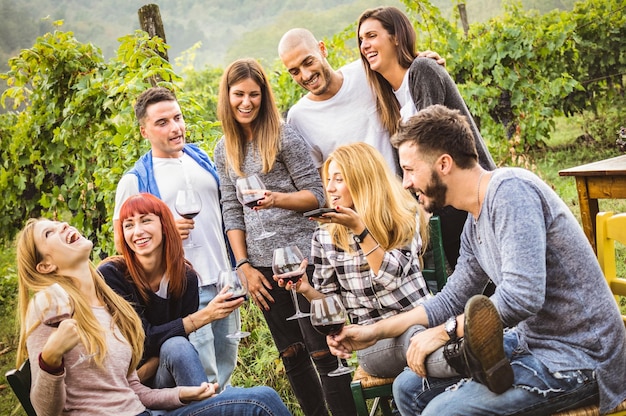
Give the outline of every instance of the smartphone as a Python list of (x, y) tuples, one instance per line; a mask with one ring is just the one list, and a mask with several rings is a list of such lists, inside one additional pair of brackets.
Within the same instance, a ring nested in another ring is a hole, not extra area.
[(335, 212), (337, 211), (333, 208), (319, 208), (314, 210), (308, 211), (304, 213), (303, 214), (304, 217), (318, 217), (322, 216), (322, 214), (331, 212)]

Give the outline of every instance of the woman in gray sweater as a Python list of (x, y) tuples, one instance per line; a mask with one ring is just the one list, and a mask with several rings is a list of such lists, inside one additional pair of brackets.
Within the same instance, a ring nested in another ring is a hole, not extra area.
[[(337, 368), (337, 360), (330, 353), (324, 337), (313, 329), (309, 319), (287, 320), (296, 311), (290, 296), (273, 281), (272, 258), (274, 248), (297, 245), (303, 254), (310, 252), (312, 234), (317, 224), (302, 217), (302, 212), (324, 206), (325, 200), (321, 179), (313, 164), (306, 142), (288, 125), (283, 123), (278, 112), (266, 74), (258, 62), (252, 59), (242, 59), (234, 62), (226, 69), (221, 81), (218, 100), (218, 117), (222, 124), (224, 135), (215, 147), (214, 156), (220, 178), (220, 187), (225, 229), (239, 269), (245, 275), (252, 300), (262, 310), (284, 365), (289, 381), (305, 415), (327, 415), (326, 402), (334, 415), (354, 415), (355, 411), (350, 389), (350, 375), (328, 378), (327, 373)], [(236, 179), (258, 174), (266, 188), (263, 198), (251, 209), (242, 205), (237, 198)], [(267, 238), (256, 239), (263, 230), (260, 220), (275, 235)], [(308, 311), (308, 303), (300, 295), (301, 308)]]

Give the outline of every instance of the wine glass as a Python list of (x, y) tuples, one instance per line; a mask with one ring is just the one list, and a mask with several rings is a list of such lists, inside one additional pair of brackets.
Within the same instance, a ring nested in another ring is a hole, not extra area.
[[(311, 324), (317, 331), (325, 335), (330, 336), (338, 334), (342, 329), (345, 324), (347, 317), (347, 313), (341, 301), (340, 297), (336, 294), (332, 294), (321, 298), (311, 300)], [(328, 373), (328, 376), (337, 376), (349, 373), (356, 369), (351, 366), (344, 366), (340, 357), (337, 357), (338, 363), (338, 368)]]
[(74, 312), (74, 305), (72, 300), (68, 293), (57, 283), (54, 283), (45, 289), (35, 293), (31, 302), (35, 316), (44, 324), (56, 328), (63, 320), (71, 318)]
[[(33, 312), (43, 324), (56, 328), (63, 320), (70, 319), (74, 313), (74, 304), (72, 299), (66, 291), (58, 283), (54, 283), (45, 289), (38, 292), (33, 296), (32, 302)], [(69, 368), (73, 368), (90, 359), (96, 354), (87, 354), (80, 352), (78, 360)]]
[(296, 287), (295, 283), (305, 274), (305, 268), (302, 264), (304, 257), (297, 246), (288, 246), (275, 249), (273, 253), (273, 271), (277, 278), (288, 280), (292, 281), (291, 292), (296, 312), (296, 313), (286, 320), (291, 320), (307, 317), (311, 314), (301, 312), (298, 302), (297, 297)]
[[(176, 197), (175, 206), (176, 212), (184, 218), (189, 219), (193, 219), (200, 211), (202, 207), (202, 204), (200, 196), (196, 191), (190, 188), (179, 190)], [(200, 247), (192, 241), (191, 229), (183, 245), (184, 249)]]
[(266, 187), (258, 176), (255, 174), (244, 178), (238, 178), (236, 182), (237, 196), (240, 202), (244, 205), (252, 209), (256, 214), (260, 224), (262, 233), (253, 240), (261, 240), (272, 236), (276, 234), (275, 232), (267, 232), (264, 227), (264, 225), (259, 212), (253, 209), (264, 196)]
[[(246, 279), (241, 277), (237, 269), (228, 269), (220, 272), (218, 276), (217, 287), (220, 292), (224, 287), (228, 287), (230, 289), (226, 293), (232, 293), (232, 297), (227, 300), (234, 300), (238, 298), (242, 298), (246, 299), (248, 294), (247, 283)], [(226, 335), (227, 338), (241, 339), (250, 335), (250, 332), (240, 330), (240, 328), (234, 333)]]

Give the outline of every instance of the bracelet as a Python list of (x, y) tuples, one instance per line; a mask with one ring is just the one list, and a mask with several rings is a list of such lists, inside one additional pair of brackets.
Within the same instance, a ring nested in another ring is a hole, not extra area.
[(238, 260), (235, 267), (237, 269), (239, 268), (245, 264), (250, 264), (250, 262), (248, 258), (243, 258), (239, 260)]
[(193, 328), (193, 331), (191, 332), (196, 332), (198, 328), (197, 327), (191, 315), (192, 314), (188, 315), (189, 318)]
[(53, 375), (60, 375), (63, 373), (64, 369), (64, 357), (62, 358), (61, 365), (58, 367), (52, 367), (46, 363), (45, 362), (42, 357), (42, 353), (40, 353), (38, 357), (38, 359), (39, 367), (46, 372)]
[(363, 255), (366, 257), (373, 253), (374, 251), (380, 247), (380, 244), (378, 243), (377, 242), (376, 246), (366, 253)]

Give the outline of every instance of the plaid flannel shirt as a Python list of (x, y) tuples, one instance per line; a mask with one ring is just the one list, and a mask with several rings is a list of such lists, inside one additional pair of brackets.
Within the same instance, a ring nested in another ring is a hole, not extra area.
[(340, 295), (352, 323), (359, 324), (371, 324), (381, 319), (412, 309), (431, 296), (420, 270), (419, 253), (421, 246), (421, 239), (417, 231), (409, 247), (386, 251), (378, 274), (373, 274), (361, 248), (354, 242), (350, 244), (354, 254), (346, 252), (333, 244), (330, 235), (322, 225), (313, 234), (311, 255), (315, 268), (312, 283), (317, 290), (325, 294), (336, 293)]

